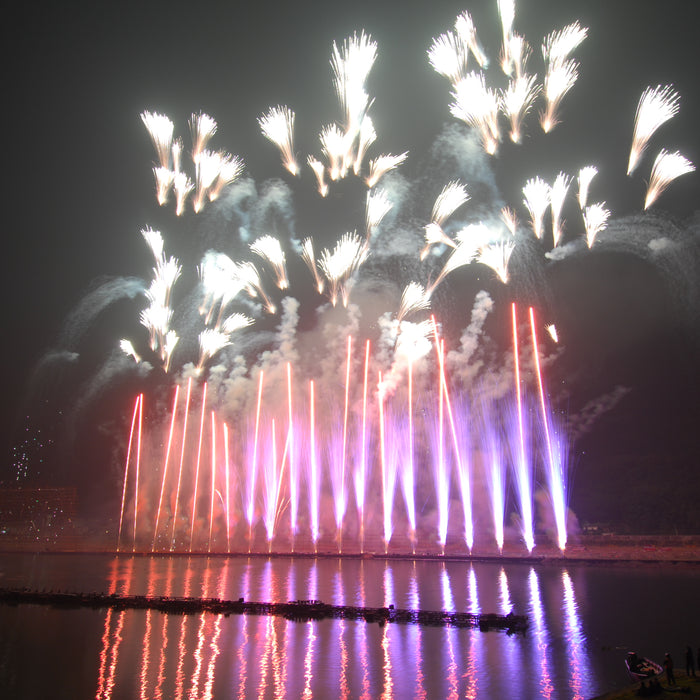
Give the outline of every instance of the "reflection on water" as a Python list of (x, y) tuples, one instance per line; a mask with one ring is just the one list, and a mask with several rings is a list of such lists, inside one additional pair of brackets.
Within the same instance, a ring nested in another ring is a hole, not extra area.
[[(91, 587), (111, 593), (212, 597), (276, 602), (295, 599), (320, 599), (336, 605), (390, 606), (415, 609), (527, 614), (531, 623), (526, 636), (469, 629), (332, 620), (297, 622), (278, 617), (199, 614), (178, 616), (147, 610), (62, 611), (32, 605), (0, 610), (0, 625), (15, 624), (28, 639), (41, 640), (48, 621), (66, 637), (66, 626), (79, 624), (81, 635), (94, 641), (80, 649), (87, 672), (84, 683), (72, 696), (105, 700), (125, 697), (186, 699), (195, 698), (407, 698), (589, 698), (609, 688), (600, 685), (599, 646), (591, 650), (589, 624), (594, 603), (586, 597), (591, 570), (459, 562), (294, 558), (117, 557), (100, 559), (101, 581)], [(91, 590), (80, 585), (95, 559), (77, 563), (73, 586), (66, 577), (62, 589)], [(52, 588), (49, 567), (46, 580), (26, 579), (35, 588)], [(61, 681), (65, 688), (80, 681), (67, 668)], [(50, 687), (43, 692), (14, 694), (23, 697), (47, 697)], [(66, 641), (66, 655), (76, 648)]]

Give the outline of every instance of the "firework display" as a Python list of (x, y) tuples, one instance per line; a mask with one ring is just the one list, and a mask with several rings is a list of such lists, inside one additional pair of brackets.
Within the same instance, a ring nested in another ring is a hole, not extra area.
[[(519, 185), (523, 201), (500, 202), (486, 215), (476, 187), (467, 177), (432, 177), (431, 206), (420, 212), (403, 255), (416, 254), (393, 310), (374, 313), (361, 303), (373, 265), (387, 255), (383, 231), (400, 208), (401, 169), (412, 161), (409, 149), (395, 155), (380, 152), (382, 137), (369, 77), (380, 56), (379, 45), (363, 30), (330, 47), (330, 83), (337, 99), (338, 120), (317, 126), (318, 141), (299, 152), (301, 111), (277, 104), (257, 118), (261, 136), (279, 149), (285, 181), (267, 185), (275, 214), (239, 225), (236, 256), (210, 248), (201, 256), (198, 287), (187, 295), (177, 289), (183, 266), (165, 253), (167, 237), (149, 227), (141, 233), (156, 262), (139, 317), (148, 339), (121, 339), (123, 359), (145, 372), (159, 372), (168, 388), (156, 403), (145, 391), (135, 399), (123, 464), (118, 549), (161, 551), (318, 551), (359, 552), (472, 550), (486, 539), (502, 550), (509, 531), (515, 531), (527, 554), (535, 549), (538, 519), (552, 521), (555, 544), (563, 551), (567, 544), (569, 434), (547, 391), (547, 361), (560, 339), (543, 311), (507, 293), (510, 321), (508, 351), (493, 360), (499, 371), (481, 371), (477, 345), (494, 302), (485, 291), (474, 298), (471, 322), (457, 343), (444, 332), (441, 303), (452, 276), (476, 268), (491, 283), (508, 287), (521, 245), (551, 257), (573, 245), (588, 254), (610, 222), (611, 212), (596, 197), (598, 166), (572, 163), (546, 177), (533, 172)], [(573, 55), (590, 33), (576, 21), (543, 37), (540, 57), (517, 31), (517, 3), (498, 0), (500, 56), (492, 62), (469, 12), (458, 15), (452, 28), (433, 39), (425, 54), (444, 90), (445, 111), (485, 161), (521, 147), (534, 129), (549, 133), (565, 116), (565, 100), (583, 70)], [(254, 186), (244, 175), (243, 159), (209, 145), (222, 136), (215, 120), (201, 111), (190, 118), (192, 175), (183, 171), (183, 147), (168, 116), (145, 110), (141, 115), (154, 149), (155, 201), (162, 207), (174, 196), (176, 215), (193, 217), (239, 207)], [(280, 234), (275, 216), (281, 217), (292, 188), (308, 187), (319, 206), (361, 190), (353, 225), (328, 224), (327, 230)], [(658, 128), (678, 112), (680, 99), (671, 86), (646, 89), (637, 108), (627, 175), (642, 167), (645, 150)], [(676, 178), (695, 169), (680, 153), (661, 150), (650, 171), (644, 209), (651, 207)], [(312, 342), (300, 331), (301, 301), (312, 285), (318, 323)], [(536, 500), (538, 489), (546, 493), (546, 506)]]

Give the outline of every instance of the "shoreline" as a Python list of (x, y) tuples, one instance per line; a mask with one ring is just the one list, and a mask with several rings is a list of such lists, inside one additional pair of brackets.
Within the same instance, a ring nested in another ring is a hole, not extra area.
[(328, 546), (319, 547), (317, 551), (307, 548), (292, 550), (272, 549), (268, 551), (178, 551), (115, 549), (106, 544), (72, 540), (68, 543), (0, 542), (0, 554), (74, 554), (157, 557), (220, 557), (243, 558), (253, 557), (298, 558), (331, 558), (430, 561), (492, 562), (549, 565), (609, 565), (618, 563), (629, 565), (700, 565), (700, 536), (666, 537), (639, 537), (627, 536), (623, 538), (609, 538), (602, 543), (600, 537), (581, 539), (562, 552), (549, 544), (537, 545), (531, 553), (523, 552), (522, 547), (505, 546), (502, 552), (495, 548), (475, 548), (471, 553), (447, 549), (443, 552), (394, 550), (383, 552), (338, 551)]

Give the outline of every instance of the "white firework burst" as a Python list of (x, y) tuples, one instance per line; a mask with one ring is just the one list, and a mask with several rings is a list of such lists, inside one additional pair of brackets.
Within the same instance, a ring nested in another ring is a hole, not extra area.
[(398, 155), (383, 154), (369, 161), (369, 172), (365, 181), (368, 187), (373, 187), (383, 175), (399, 166), (405, 161), (408, 156), (408, 151)]
[(530, 218), (533, 231), (537, 238), (541, 240), (543, 233), (543, 221), (545, 213), (550, 204), (551, 190), (550, 186), (538, 176), (527, 181), (523, 189), (524, 203), (530, 214)]
[(216, 121), (210, 116), (204, 113), (192, 114), (189, 124), (192, 138), (192, 159), (196, 166), (202, 154), (212, 136), (216, 133), (217, 127)]
[(653, 165), (645, 199), (644, 210), (648, 209), (651, 205), (668, 186), (671, 182), (680, 176), (695, 171), (695, 166), (690, 161), (678, 152), (668, 152), (663, 148), (659, 153)]
[(270, 235), (264, 235), (253, 242), (250, 246), (250, 250), (268, 262), (273, 269), (275, 275), (276, 283), (279, 289), (286, 289), (289, 285), (286, 270), (286, 257), (284, 252), (278, 239)]
[(605, 207), (605, 202), (601, 203), (595, 203), (588, 206), (583, 210), (583, 217), (586, 235), (587, 248), (591, 248), (598, 233), (606, 228), (608, 220), (610, 216), (610, 212)]
[(628, 164), (627, 172), (628, 176), (633, 172), (642, 156), (651, 137), (660, 126), (677, 114), (680, 107), (680, 96), (670, 85), (646, 88), (641, 97), (636, 112), (633, 136)]
[(169, 170), (170, 162), (170, 150), (172, 142), (174, 129), (174, 124), (166, 115), (145, 111), (141, 114), (141, 118), (148, 132), (157, 155), (160, 166)]
[(554, 183), (550, 189), (550, 201), (552, 220), (552, 229), (554, 246), (558, 245), (563, 234), (563, 224), (561, 218), (561, 213), (571, 180), (569, 176), (562, 172), (557, 175)]
[(422, 310), (426, 310), (430, 308), (430, 299), (423, 285), (416, 282), (410, 282), (404, 289), (402, 296), (399, 310), (397, 316), (399, 322), (409, 314)]
[(294, 151), (294, 130), (295, 114), (288, 106), (277, 106), (269, 108), (267, 113), (258, 118), (258, 124), (264, 136), (270, 141), (277, 146), (281, 154), (283, 166), (293, 175), (297, 175), (299, 170)]
[(483, 73), (471, 72), (454, 86), (452, 93), (453, 101), (449, 107), (453, 116), (479, 131), (485, 151), (490, 154), (496, 153), (499, 138), (498, 115), (500, 102), (497, 91), (487, 87)]
[(578, 177), (578, 200), (581, 211), (585, 209), (587, 202), (590, 184), (598, 171), (595, 166), (586, 166), (580, 169)]

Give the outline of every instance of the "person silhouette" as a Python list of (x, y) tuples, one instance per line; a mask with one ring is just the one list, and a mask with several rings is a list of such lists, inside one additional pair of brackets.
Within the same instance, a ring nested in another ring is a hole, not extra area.
[(663, 665), (666, 675), (666, 678), (669, 685), (675, 685), (675, 680), (673, 672), (673, 662), (670, 653), (666, 652), (664, 660)]

